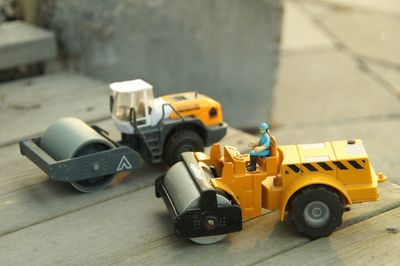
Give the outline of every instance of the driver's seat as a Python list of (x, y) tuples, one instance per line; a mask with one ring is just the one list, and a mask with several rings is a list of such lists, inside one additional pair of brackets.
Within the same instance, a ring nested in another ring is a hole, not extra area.
[(276, 140), (275, 136), (274, 136), (271, 134), (269, 134), (271, 142), (270, 145), (270, 149), (271, 151), (269, 155), (267, 156), (270, 157), (276, 156), (277, 152), (277, 147)]

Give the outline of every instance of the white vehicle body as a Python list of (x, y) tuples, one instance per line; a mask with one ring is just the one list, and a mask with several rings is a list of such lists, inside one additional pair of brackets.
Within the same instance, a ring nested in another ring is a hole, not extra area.
[(164, 106), (164, 118), (163, 115), (163, 105), (168, 103), (161, 97), (153, 98), (153, 86), (150, 84), (140, 79), (111, 83), (110, 88), (112, 91), (112, 101), (113, 101), (111, 113), (115, 125), (120, 132), (127, 134), (134, 134), (134, 127), (131, 122), (131, 110), (135, 111), (137, 127), (151, 126), (155, 126), (161, 119), (169, 117), (173, 109), (168, 105)]

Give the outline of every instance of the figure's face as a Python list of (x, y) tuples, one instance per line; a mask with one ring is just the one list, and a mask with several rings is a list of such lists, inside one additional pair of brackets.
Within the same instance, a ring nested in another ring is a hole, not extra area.
[(260, 134), (262, 134), (266, 131), (260, 128), (259, 130)]

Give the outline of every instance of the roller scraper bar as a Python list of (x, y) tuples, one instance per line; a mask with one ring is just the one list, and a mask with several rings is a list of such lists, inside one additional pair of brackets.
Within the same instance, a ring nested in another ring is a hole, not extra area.
[(19, 143), (20, 147), (21, 153), (27, 157), (46, 173), (50, 179), (62, 182), (73, 182), (113, 174), (124, 171), (130, 171), (138, 169), (140, 166), (140, 155), (135, 151), (125, 146), (116, 147), (109, 150), (99, 152), (68, 159), (57, 161), (42, 149), (39, 144), (41, 138), (37, 138), (30, 140), (24, 140)]

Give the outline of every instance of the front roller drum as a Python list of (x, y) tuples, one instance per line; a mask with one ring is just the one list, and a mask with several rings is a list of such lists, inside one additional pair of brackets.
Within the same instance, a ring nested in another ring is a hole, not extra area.
[[(231, 230), (232, 218), (236, 216), (235, 221), (239, 221), (241, 229), (241, 219), (240, 210), (238, 207), (236, 212), (230, 201), (225, 196), (218, 194), (216, 194), (218, 208), (206, 210), (198, 209), (187, 210), (175, 219), (175, 234), (179, 237), (188, 237), (193, 242), (197, 244), (213, 244), (222, 241), (230, 232), (238, 230)], [(200, 234), (202, 236), (189, 237)]]
[[(241, 211), (240, 207), (231, 203), (231, 201), (226, 197), (225, 193), (217, 191), (211, 186), (204, 190), (199, 189), (193, 178), (208, 178), (199, 174), (197, 177), (192, 177), (185, 162), (178, 162), (168, 170), (165, 176), (159, 178), (156, 182), (156, 196), (162, 197), (173, 219), (175, 235), (179, 238), (186, 238), (198, 244), (210, 244), (218, 242), (224, 239), (228, 233), (238, 231), (242, 229)], [(192, 168), (196, 168), (195, 165), (188, 163)], [(206, 168), (202, 171), (208, 172)]]
[[(52, 124), (45, 132), (40, 141), (40, 147), (53, 158), (57, 161), (73, 158), (108, 150), (115, 148), (116, 146), (111, 142), (102, 136), (92, 128), (81, 120), (74, 118), (63, 118)], [(71, 182), (71, 185), (76, 189), (82, 192), (92, 192), (104, 189), (110, 186), (115, 175), (107, 175), (105, 176), (97, 177)]]

